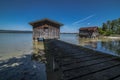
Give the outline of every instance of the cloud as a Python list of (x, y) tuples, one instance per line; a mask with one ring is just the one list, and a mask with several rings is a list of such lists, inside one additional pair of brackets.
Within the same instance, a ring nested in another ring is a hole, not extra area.
[(91, 15), (83, 19), (81, 19), (77, 21), (72, 23), (72, 25), (74, 25), (85, 21), (95, 16), (96, 15)]

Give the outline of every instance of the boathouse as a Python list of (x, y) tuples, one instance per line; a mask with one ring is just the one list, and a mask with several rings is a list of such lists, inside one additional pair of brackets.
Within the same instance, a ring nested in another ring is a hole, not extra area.
[(31, 23), (29, 24), (33, 26), (33, 38), (34, 40), (45, 39), (59, 39), (60, 37), (60, 28), (63, 24), (60, 23), (46, 18), (44, 19), (33, 22), (29, 22)]
[(96, 26), (94, 27), (90, 27), (80, 28), (79, 31), (79, 36), (81, 37), (90, 38), (94, 38), (98, 37), (99, 33), (98, 31), (98, 27)]

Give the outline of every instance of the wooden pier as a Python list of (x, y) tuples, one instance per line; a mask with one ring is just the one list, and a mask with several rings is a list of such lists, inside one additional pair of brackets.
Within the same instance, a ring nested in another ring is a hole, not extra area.
[(46, 52), (46, 56), (50, 58), (47, 58), (47, 65), (49, 65), (50, 66), (46, 68), (48, 80), (120, 80), (120, 59), (117, 57), (100, 52), (78, 46), (61, 41), (57, 40), (46, 40), (45, 43)]

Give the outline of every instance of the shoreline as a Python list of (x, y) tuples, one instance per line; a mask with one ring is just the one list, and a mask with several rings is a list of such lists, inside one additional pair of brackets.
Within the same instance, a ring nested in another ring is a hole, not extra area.
[(105, 38), (114, 39), (120, 39), (120, 37), (116, 37), (110, 36), (109, 37), (105, 37)]
[(6, 61), (13, 58), (21, 58), (25, 56), (26, 55), (31, 55), (33, 51), (33, 50), (28, 51), (30, 52), (26, 52), (22, 54), (16, 54), (15, 52), (16, 55), (13, 54), (8, 56), (7, 57), (3, 56), (0, 57), (0, 61)]

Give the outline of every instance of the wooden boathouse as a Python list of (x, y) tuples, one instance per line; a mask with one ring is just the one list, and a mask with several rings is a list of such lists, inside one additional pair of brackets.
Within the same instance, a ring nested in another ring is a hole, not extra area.
[(88, 27), (82, 28), (79, 29), (79, 36), (81, 37), (90, 38), (94, 38), (98, 37), (99, 33), (98, 31), (98, 27), (96, 26), (92, 27)]
[(33, 40), (46, 39), (59, 39), (60, 37), (60, 27), (64, 25), (60, 23), (46, 18), (44, 19), (33, 22), (29, 22), (31, 23), (29, 24), (33, 26)]

